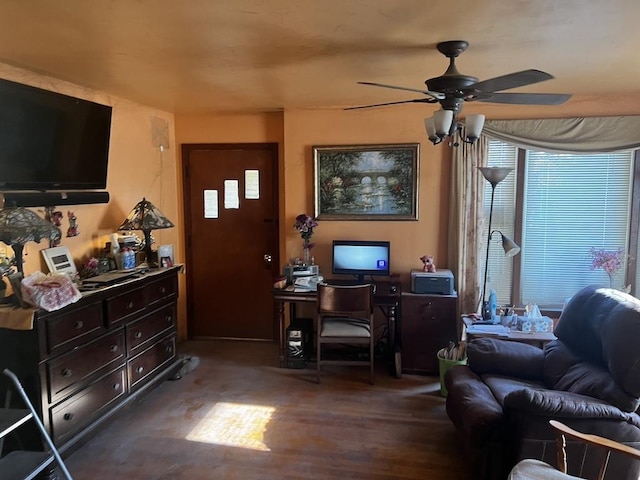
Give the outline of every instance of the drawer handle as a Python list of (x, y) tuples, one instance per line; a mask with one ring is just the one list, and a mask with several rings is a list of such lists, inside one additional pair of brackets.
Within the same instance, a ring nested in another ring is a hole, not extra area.
[(164, 286), (160, 288), (160, 293), (164, 295), (166, 292), (166, 286), (165, 288)]
[(72, 376), (72, 370), (70, 369), (63, 369), (61, 373), (63, 377), (68, 378)]
[(71, 413), (66, 413), (63, 415), (63, 419), (67, 421), (71, 421), (74, 418), (75, 414)]
[(138, 331), (137, 330), (134, 334), (134, 338), (139, 339), (142, 337), (142, 332)]
[(113, 390), (120, 390), (120, 383), (116, 383), (114, 384), (113, 385)]
[(134, 303), (135, 302), (131, 301), (127, 303), (126, 308), (130, 310), (131, 309), (134, 307)]
[(76, 321), (74, 325), (77, 330), (82, 329), (84, 325), (83, 321), (79, 320), (77, 321)]
[(168, 353), (172, 353), (173, 349), (173, 347), (171, 346), (167, 346), (165, 350), (167, 354)]
[(165, 319), (168, 323), (172, 323), (173, 319), (172, 315), (167, 315), (166, 314)]
[(119, 348), (118, 345), (114, 344), (110, 346), (110, 351), (112, 352), (116, 352), (118, 349)]
[(144, 367), (140, 366), (136, 368), (136, 373), (142, 373), (144, 371)]

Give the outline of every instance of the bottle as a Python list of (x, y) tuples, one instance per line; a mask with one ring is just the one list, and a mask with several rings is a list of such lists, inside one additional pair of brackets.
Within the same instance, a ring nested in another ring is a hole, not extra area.
[(497, 315), (497, 298), (495, 290), (491, 289), (493, 290), (490, 290), (489, 300), (489, 304), (492, 322), (495, 323), (498, 318)]

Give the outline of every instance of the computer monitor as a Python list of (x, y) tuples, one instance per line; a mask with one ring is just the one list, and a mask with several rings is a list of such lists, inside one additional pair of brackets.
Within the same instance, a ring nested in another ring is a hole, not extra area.
[(364, 282), (364, 276), (390, 276), (390, 241), (334, 240), (332, 247), (332, 273), (340, 275), (342, 274), (355, 276), (358, 282)]

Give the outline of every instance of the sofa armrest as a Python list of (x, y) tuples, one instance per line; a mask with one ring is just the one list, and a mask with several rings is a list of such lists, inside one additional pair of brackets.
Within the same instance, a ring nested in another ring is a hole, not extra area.
[(633, 413), (624, 412), (618, 408), (604, 401), (591, 397), (570, 392), (542, 389), (525, 388), (508, 393), (504, 401), (504, 407), (534, 415), (555, 418), (603, 419), (623, 421), (640, 428), (640, 417)]
[(480, 338), (470, 342), (467, 347), (468, 363), (471, 369), (479, 375), (490, 374), (495, 374), (520, 378), (539, 380), (543, 379), (544, 363), (544, 354), (542, 349), (528, 344), (492, 338)]

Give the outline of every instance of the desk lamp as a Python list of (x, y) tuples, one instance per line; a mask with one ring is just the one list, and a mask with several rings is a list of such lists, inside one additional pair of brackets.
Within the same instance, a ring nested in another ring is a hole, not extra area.
[(30, 241), (34, 241), (39, 243), (42, 238), (52, 239), (60, 235), (60, 230), (49, 222), (48, 222), (29, 209), (22, 207), (9, 207), (0, 210), (0, 241), (10, 246), (14, 252), (17, 271), (23, 274), (23, 252), (24, 244)]
[(496, 186), (507, 177), (507, 175), (514, 169), (505, 167), (478, 167), (485, 179), (490, 183), (492, 188), (491, 195), (486, 252), (484, 275), (482, 294), (482, 311), (483, 317), (486, 321), (491, 318), (490, 309), (488, 305), (486, 292), (489, 254), (489, 248), (493, 233), (500, 233), (502, 240), (502, 245), (506, 256), (511, 257), (519, 253), (520, 247), (514, 242), (498, 230), (492, 231), (491, 229), (495, 190)]
[(153, 260), (153, 253), (151, 247), (151, 230), (171, 228), (175, 225), (151, 203), (144, 198), (137, 203), (120, 227), (118, 229), (119, 231), (128, 230), (140, 230), (144, 233), (145, 241), (145, 254), (148, 267), (158, 267), (157, 261)]

